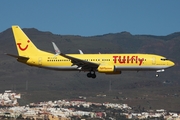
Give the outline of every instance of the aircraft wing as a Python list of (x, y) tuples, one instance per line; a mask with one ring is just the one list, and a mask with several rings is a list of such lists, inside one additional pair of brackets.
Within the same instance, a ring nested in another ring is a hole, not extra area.
[(60, 55), (68, 59), (70, 59), (73, 64), (72, 66), (75, 65), (79, 66), (78, 67), (78, 69), (89, 70), (93, 69), (97, 69), (99, 65), (99, 64), (91, 62), (77, 58), (71, 56), (61, 53), (60, 54)]
[[(54, 49), (56, 53), (56, 56), (58, 54), (66, 58), (71, 60), (72, 64), (72, 66), (77, 65), (78, 67), (77, 68), (81, 70), (88, 70), (97, 69), (99, 65), (99, 64), (91, 62), (77, 58), (71, 56), (61, 53), (61, 52), (54, 42), (52, 42)], [(84, 54), (83, 53), (80, 49), (80, 54)]]

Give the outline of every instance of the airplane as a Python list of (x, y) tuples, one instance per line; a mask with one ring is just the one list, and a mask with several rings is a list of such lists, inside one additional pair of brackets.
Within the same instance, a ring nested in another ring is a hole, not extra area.
[(28, 65), (43, 68), (60, 71), (83, 71), (87, 72), (88, 70), (87, 77), (90, 78), (96, 78), (96, 72), (103, 73), (110, 75), (121, 74), (123, 70), (124, 71), (156, 71), (156, 77), (160, 76), (159, 75), (158, 72), (164, 72), (165, 70), (166, 69), (171, 67), (175, 65), (175, 63), (162, 56), (153, 54), (99, 54), (85, 54), (80, 50), (79, 49), (80, 54), (66, 54), (62, 53), (54, 42), (52, 42), (55, 52), (55, 54), (38, 49), (28, 37), (22, 30), (19, 26), (15, 25), (12, 28), (13, 33), (18, 53), (18, 55), (16, 55), (5, 53), (8, 55), (17, 59), (18, 62), (24, 63)]

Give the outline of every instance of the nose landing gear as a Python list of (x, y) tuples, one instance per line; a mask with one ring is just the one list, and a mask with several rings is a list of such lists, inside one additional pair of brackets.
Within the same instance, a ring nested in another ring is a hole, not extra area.
[(159, 74), (156, 73), (156, 77), (159, 77)]
[(161, 70), (157, 70), (156, 73), (156, 77), (159, 77), (159, 74), (158, 73), (166, 71), (163, 69), (159, 69)]

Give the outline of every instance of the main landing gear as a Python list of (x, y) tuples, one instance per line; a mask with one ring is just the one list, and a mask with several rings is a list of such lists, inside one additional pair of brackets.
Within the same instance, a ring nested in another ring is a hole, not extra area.
[(91, 72), (87, 73), (87, 77), (90, 78), (91, 78), (95, 79), (96, 77), (96, 75), (94, 71), (89, 71)]

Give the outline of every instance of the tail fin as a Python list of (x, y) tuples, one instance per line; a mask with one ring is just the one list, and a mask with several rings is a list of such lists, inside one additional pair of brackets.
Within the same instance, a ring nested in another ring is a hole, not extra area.
[(19, 26), (12, 26), (12, 30), (14, 35), (15, 41), (19, 56), (24, 56), (35, 55), (37, 54), (39, 50), (33, 43), (26, 35), (21, 29)]

